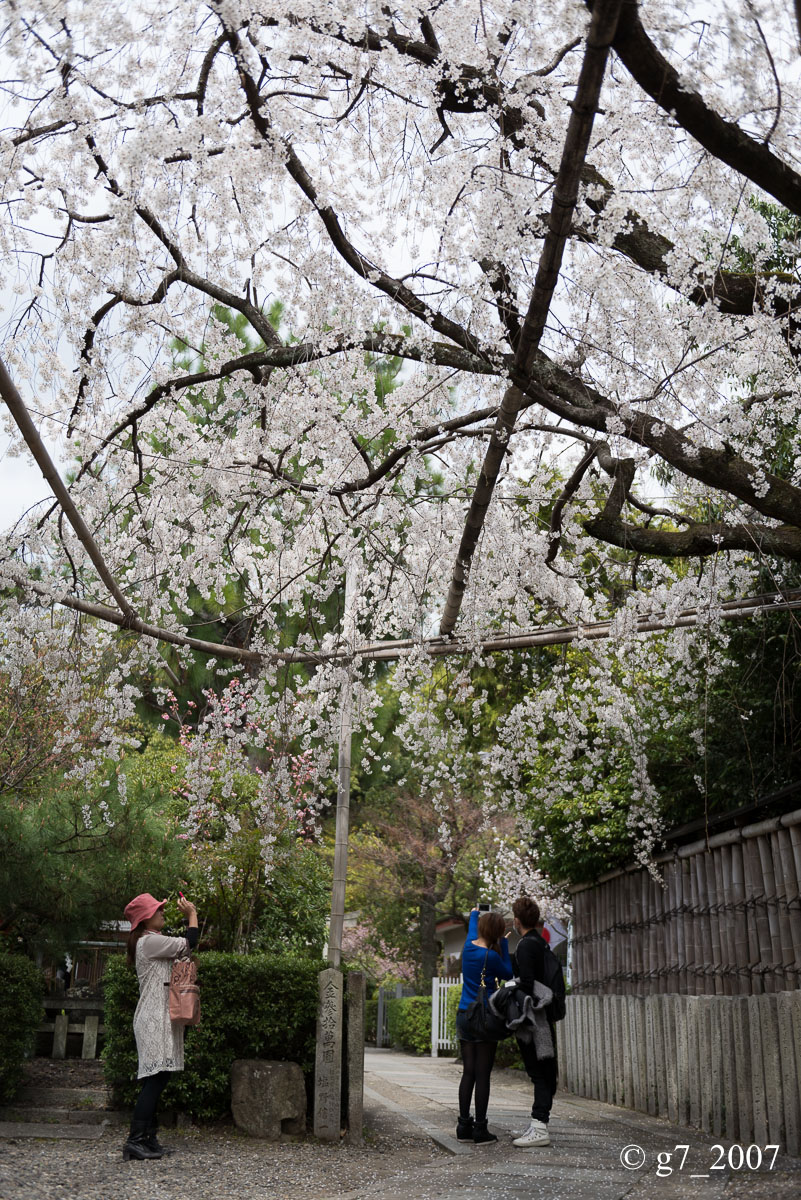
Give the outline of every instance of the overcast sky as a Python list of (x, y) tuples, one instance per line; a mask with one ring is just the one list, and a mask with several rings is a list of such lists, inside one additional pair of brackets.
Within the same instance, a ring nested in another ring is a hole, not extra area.
[[(30, 455), (12, 457), (8, 451), (11, 438), (4, 432), (0, 432), (0, 531), (5, 531), (32, 505), (38, 501), (47, 499), (53, 494)], [(52, 455), (56, 453), (54, 446), (49, 442), (48, 447)]]

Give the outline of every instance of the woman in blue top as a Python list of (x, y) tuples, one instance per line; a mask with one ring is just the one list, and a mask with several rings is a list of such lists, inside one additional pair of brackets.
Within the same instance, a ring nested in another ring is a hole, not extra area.
[[(476, 907), (471, 913), (462, 958), (463, 987), (456, 1018), (457, 1035), (460, 1040), (463, 1065), (463, 1073), (459, 1088), (459, 1117), (457, 1127), (457, 1140), (485, 1144), (497, 1141), (497, 1137), (487, 1130), (487, 1110), (490, 1091), (490, 1078), (498, 1042), (477, 1041), (465, 1026), (468, 1006), (477, 999), (483, 970), (487, 995), (496, 990), (498, 980), (506, 980), (514, 977), (505, 930), (505, 920), (499, 912), (480, 912)], [(475, 1090), (475, 1121), (470, 1114), (471, 1102)]]

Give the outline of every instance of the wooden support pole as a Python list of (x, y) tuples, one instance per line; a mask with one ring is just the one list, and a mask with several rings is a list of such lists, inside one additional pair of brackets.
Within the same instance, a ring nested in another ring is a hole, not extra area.
[[(328, 960), (331, 966), (339, 967), (341, 959), (348, 853), (352, 726), (352, 665), (349, 659), (342, 687), (339, 741), (338, 776), (334, 870), (328, 951)], [(355, 641), (354, 601), (355, 595), (355, 572), (350, 566), (346, 572), (346, 587), (343, 620), (343, 635), (352, 654)]]
[(66, 1058), (67, 1040), (69, 1018), (67, 1013), (63, 1012), (56, 1015), (54, 1025), (54, 1037), (52, 1051), (52, 1059), (62, 1059)]

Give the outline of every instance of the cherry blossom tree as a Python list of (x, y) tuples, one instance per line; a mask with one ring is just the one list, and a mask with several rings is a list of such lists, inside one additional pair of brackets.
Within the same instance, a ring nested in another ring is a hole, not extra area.
[[(792, 14), (752, 0), (697, 11), (658, 0), (641, 7), (632, 0), (440, 0), (436, 3), (236, 0), (175, 4), (8, 1), (3, 39), (4, 115), (0, 241), (9, 291), (0, 388), (19, 449), (33, 452), (57, 495), (6, 533), (0, 558), (8, 627), (47, 626), (53, 602), (90, 616), (96, 661), (116, 654), (105, 701), (123, 718), (135, 702), (132, 671), (174, 675), (193, 646), (242, 671), (247, 702), (265, 728), (308, 751), (324, 776), (337, 730), (336, 703), (346, 666), (313, 618), (341, 589), (345, 566), (359, 571), (358, 632), (389, 656), (397, 638), (417, 644), (398, 672), (410, 688), (433, 677), (424, 638), (435, 632), (473, 644), (551, 623), (614, 619), (614, 641), (594, 648), (597, 688), (571, 706), (561, 740), (572, 762), (600, 688), (609, 738), (628, 738), (643, 813), (651, 802), (641, 716), (619, 679), (643, 660), (639, 620), (701, 608), (694, 633), (670, 634), (660, 670), (689, 670), (688, 643), (700, 640), (708, 664), (719, 652), (722, 604), (748, 592), (757, 573), (801, 559), (801, 463), (797, 379), (801, 176), (796, 155), (800, 94)], [(206, 646), (191, 635), (192, 595), (218, 599), (233, 578), (242, 590), (247, 644)], [(509, 717), (493, 768), (511, 775), (543, 724), (534, 698)], [(455, 734), (412, 703), (403, 718), (423, 761)], [(376, 704), (369, 654), (355, 666), (355, 719), (369, 731)], [(58, 433), (77, 465), (68, 489), (48, 466), (39, 432)], [(375, 389), (376, 361), (403, 359), (394, 390)], [(249, 347), (213, 314), (218, 304), (245, 318)], [(304, 652), (320, 664), (286, 689), (288, 661)], [(197, 354), (193, 369), (176, 365), (175, 339)], [(469, 665), (453, 677), (461, 703), (470, 693)], [(114, 626), (140, 634), (117, 655)], [(53, 649), (55, 677), (67, 680), (73, 667)], [(291, 649), (281, 639), (288, 619), (301, 629)], [(277, 330), (268, 315), (279, 301), (286, 316)], [(199, 420), (197, 394), (215, 398)]]

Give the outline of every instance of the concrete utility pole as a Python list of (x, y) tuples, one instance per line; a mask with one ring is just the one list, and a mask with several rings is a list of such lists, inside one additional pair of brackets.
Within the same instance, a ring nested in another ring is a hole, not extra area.
[(340, 703), (340, 719), (334, 872), (328, 950), (328, 961), (332, 967), (339, 967), (341, 959), (348, 853), (352, 726), (352, 675), (356, 636), (355, 621), (355, 569), (350, 565), (346, 570), (346, 584), (342, 634), (348, 656)]

